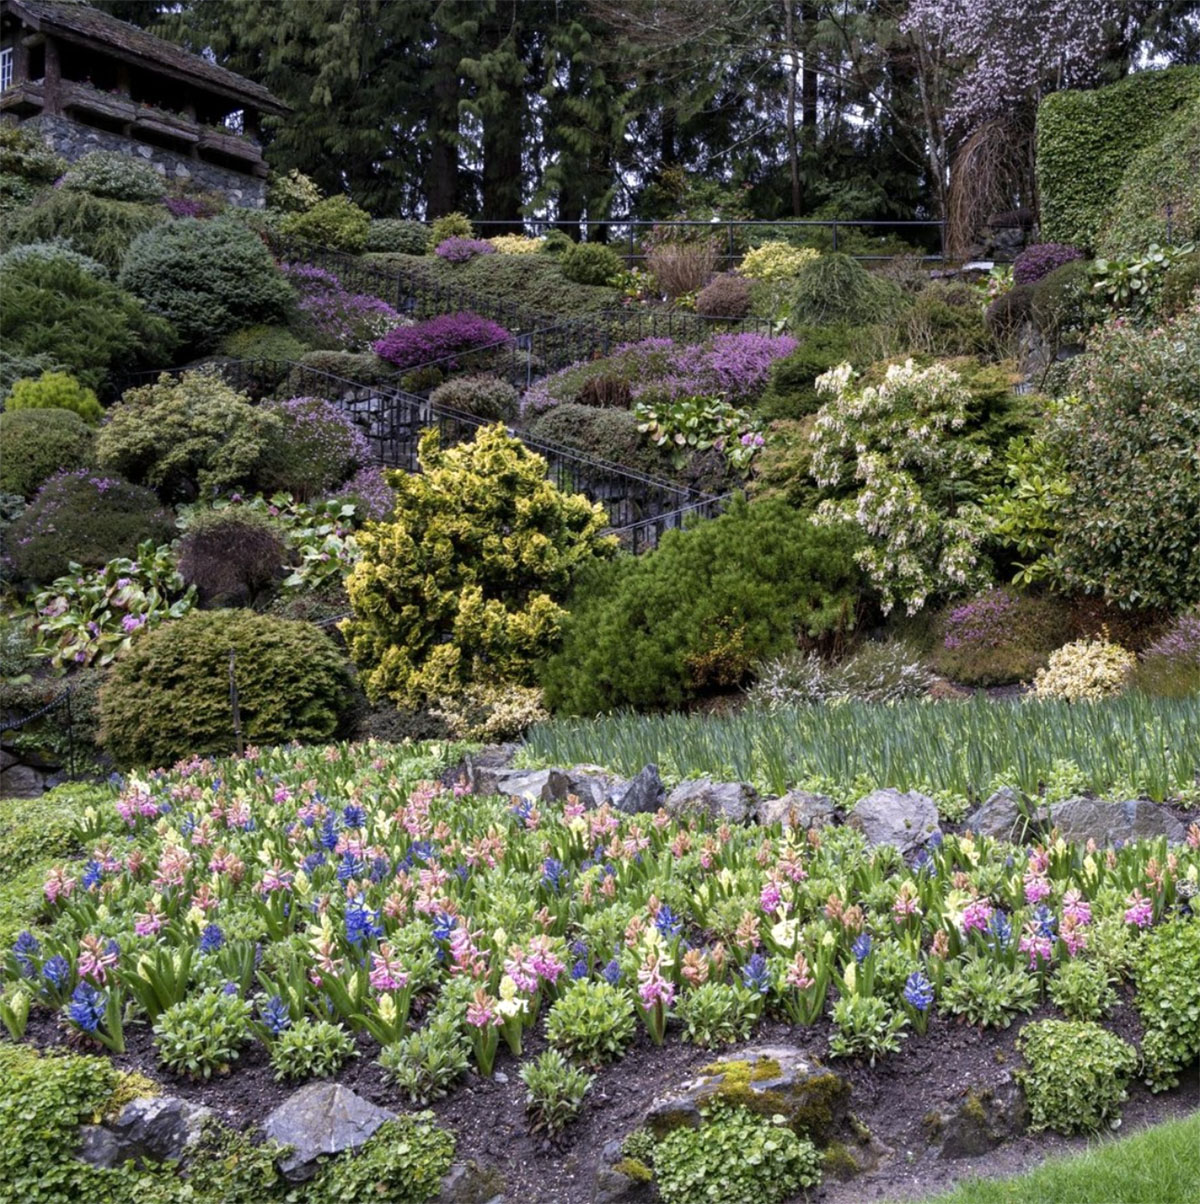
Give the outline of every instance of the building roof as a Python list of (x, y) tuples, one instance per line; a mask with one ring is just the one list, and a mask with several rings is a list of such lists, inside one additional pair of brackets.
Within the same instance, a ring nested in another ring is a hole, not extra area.
[(4, 0), (4, 6), (34, 29), (75, 42), (105, 47), (117, 56), (187, 78), (200, 86), (261, 110), (282, 115), (290, 112), (290, 107), (278, 100), (265, 88), (149, 32), (86, 4), (67, 0)]

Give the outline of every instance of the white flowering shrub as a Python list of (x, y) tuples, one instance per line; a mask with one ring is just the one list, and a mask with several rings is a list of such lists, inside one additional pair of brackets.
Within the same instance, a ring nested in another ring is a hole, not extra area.
[(549, 715), (543, 704), (542, 692), (539, 688), (508, 684), (503, 685), (473, 684), (454, 697), (440, 699), (430, 708), (433, 715), (443, 720), (455, 738), (490, 743), (500, 742), (517, 738), (531, 725), (548, 719)]
[(1117, 696), (1126, 688), (1130, 674), (1136, 665), (1136, 656), (1119, 645), (1102, 639), (1091, 640), (1083, 639), (1063, 646), (1050, 655), (1047, 666), (1039, 670), (1035, 676), (1033, 695), (1041, 699), (1058, 699), (1071, 702), (1094, 701)]
[(817, 378), (816, 389), (830, 398), (819, 410), (811, 437), (813, 450), (810, 472), (821, 487), (843, 495), (824, 499), (813, 519), (819, 525), (848, 523), (859, 527), (867, 537), (856, 558), (880, 596), (885, 614), (901, 603), (910, 615), (920, 610), (931, 595), (961, 593), (985, 585), (987, 576), (979, 551), (988, 522), (979, 506), (959, 500), (971, 475), (989, 461), (990, 450), (956, 437), (966, 424), (971, 394), (956, 372), (941, 364), (919, 369), (912, 360), (890, 366), (880, 385), (856, 387), (856, 374), (847, 362)]

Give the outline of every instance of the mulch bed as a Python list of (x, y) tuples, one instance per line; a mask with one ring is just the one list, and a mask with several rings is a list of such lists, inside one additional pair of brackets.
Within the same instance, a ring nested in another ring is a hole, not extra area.
[[(829, 1180), (809, 1197), (820, 1204), (853, 1204), (867, 1199), (920, 1199), (969, 1176), (1009, 1175), (1028, 1169), (1049, 1155), (1085, 1148), (1088, 1139), (1044, 1134), (1017, 1137), (979, 1158), (946, 1160), (930, 1142), (922, 1119), (932, 1110), (953, 1110), (968, 1090), (997, 1085), (1021, 1061), (1013, 1046), (1022, 1023), (1054, 1014), (1045, 1007), (1004, 1030), (982, 1032), (935, 1015), (925, 1036), (910, 1033), (899, 1053), (881, 1059), (874, 1068), (855, 1060), (827, 1062), (851, 1082), (850, 1111), (887, 1150), (876, 1169), (845, 1183)], [(590, 1204), (605, 1144), (635, 1129), (652, 1100), (693, 1075), (720, 1054), (670, 1040), (657, 1049), (641, 1031), (624, 1059), (598, 1073), (581, 1117), (555, 1142), (529, 1130), (517, 1065), (502, 1045), (491, 1081), (469, 1074), (448, 1097), (432, 1105), (439, 1123), (456, 1133), (458, 1157), (499, 1169), (505, 1178), (507, 1199), (525, 1204)], [(123, 1070), (137, 1070), (162, 1083), (164, 1091), (208, 1105), (227, 1124), (242, 1129), (254, 1127), (296, 1088), (275, 1082), (264, 1047), (250, 1046), (227, 1077), (197, 1084), (166, 1073), (157, 1064), (148, 1026), (134, 1025), (126, 1032), (127, 1052), (112, 1059)], [(1174, 1091), (1153, 1095), (1138, 1082), (1130, 1085), (1121, 1133), (1200, 1110), (1200, 1075), (1194, 1067)], [(359, 1035), (360, 1055), (336, 1080), (375, 1103), (398, 1111), (413, 1110), (387, 1082), (374, 1060), (378, 1049), (370, 1038)], [(825, 1021), (807, 1030), (770, 1022), (758, 1028), (752, 1045), (794, 1044), (825, 1060), (831, 1026)], [(25, 1039), (41, 1049), (72, 1045), (54, 1017), (41, 1011), (31, 1015)], [(1141, 1025), (1126, 993), (1106, 1024), (1126, 1040), (1140, 1040)], [(539, 1033), (526, 1039), (526, 1058), (546, 1048)]]

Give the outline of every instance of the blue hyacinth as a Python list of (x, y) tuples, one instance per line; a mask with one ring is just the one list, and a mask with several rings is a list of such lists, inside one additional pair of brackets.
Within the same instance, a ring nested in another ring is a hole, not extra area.
[(87, 890), (91, 890), (100, 884), (103, 878), (103, 870), (100, 864), (94, 860), (89, 860), (85, 866), (80, 881), (83, 888)]
[(857, 962), (861, 964), (869, 955), (872, 949), (872, 943), (870, 935), (864, 932), (859, 935), (851, 945), (851, 951)]
[(766, 957), (760, 953), (755, 953), (743, 968), (742, 975), (743, 984), (746, 988), (759, 994), (766, 994), (770, 986), (770, 977)]
[(304, 870), (307, 874), (311, 874), (318, 867), (325, 863), (326, 857), (324, 851), (317, 851), (306, 856), (302, 864)]
[(1003, 910), (996, 909), (991, 915), (988, 925), (988, 946), (994, 949), (1003, 950), (1007, 948), (1011, 940), (1011, 924)]
[(346, 940), (352, 945), (359, 945), (365, 941), (382, 935), (384, 930), (377, 922), (377, 914), (367, 907), (362, 896), (358, 895), (347, 902), (345, 916)]
[(338, 826), (336, 817), (331, 814), (326, 816), (322, 824), (318, 838), (318, 843), (327, 850), (332, 851), (336, 848), (339, 838)]
[(31, 959), (39, 955), (41, 950), (40, 944), (31, 932), (26, 930), (19, 934), (13, 946), (13, 951), (15, 959), (23, 976), (29, 978), (34, 978), (37, 973)]
[(562, 862), (552, 857), (547, 857), (543, 863), (542, 884), (550, 890), (556, 892), (560, 889), (566, 876), (565, 868)]
[(279, 995), (273, 995), (263, 1007), (261, 1012), (263, 1023), (270, 1033), (276, 1036), (291, 1027), (292, 1021), (288, 1010)]
[(82, 981), (76, 987), (67, 1010), (68, 1019), (84, 1032), (95, 1033), (103, 1021), (107, 1008), (107, 996), (88, 983)]
[(218, 952), (226, 942), (222, 930), (216, 923), (210, 923), (205, 927), (200, 936), (199, 945), (200, 952), (205, 954)]
[(510, 811), (512, 815), (524, 824), (529, 818), (533, 809), (533, 804), (531, 800), (525, 799), (520, 799), (511, 806)]
[(456, 917), (444, 912), (439, 912), (433, 918), (433, 939), (438, 942), (447, 941), (457, 925)]
[(391, 861), (386, 857), (377, 857), (372, 860), (370, 870), (370, 878), (372, 882), (377, 884), (383, 882), (391, 874)]
[(667, 939), (676, 935), (682, 930), (682, 920), (673, 913), (668, 905), (661, 905), (655, 918), (655, 925), (659, 933)]
[(1057, 923), (1056, 916), (1043, 904), (1037, 907), (1033, 914), (1033, 922), (1037, 925), (1038, 934), (1043, 937), (1054, 937)]
[(365, 859), (347, 850), (343, 855), (338, 865), (337, 873), (338, 881), (344, 883), (352, 879), (356, 879), (364, 876), (369, 872)]
[(609, 985), (614, 987), (619, 984), (621, 977), (621, 971), (618, 961), (615, 957), (606, 964), (602, 971), (602, 976)]
[(934, 998), (934, 991), (932, 983), (918, 970), (908, 976), (904, 990), (904, 998), (906, 1002), (919, 1011), (924, 1012), (931, 1006)]
[(65, 957), (61, 955), (54, 955), (45, 962), (42, 967), (42, 973), (45, 980), (57, 989), (61, 989), (70, 978), (70, 966)]
[(578, 980), (586, 978), (589, 972), (587, 960), (581, 959), (573, 964), (571, 971), (571, 979)]
[(366, 821), (366, 814), (365, 809), (354, 803), (347, 805), (342, 812), (342, 817), (345, 827), (352, 829), (364, 828)]

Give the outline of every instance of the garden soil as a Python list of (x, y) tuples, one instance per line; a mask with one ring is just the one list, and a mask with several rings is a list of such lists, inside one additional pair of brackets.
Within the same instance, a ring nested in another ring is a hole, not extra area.
[[(900, 1053), (883, 1058), (873, 1068), (859, 1060), (827, 1061), (852, 1084), (850, 1113), (871, 1135), (857, 1149), (874, 1149), (879, 1165), (844, 1182), (830, 1178), (807, 1198), (815, 1204), (858, 1204), (863, 1201), (919, 1200), (970, 1176), (1006, 1176), (1028, 1170), (1048, 1156), (1086, 1148), (1089, 1139), (1045, 1134), (1017, 1136), (977, 1158), (945, 1159), (930, 1138), (927, 1117), (933, 1112), (952, 1112), (973, 1092), (997, 1086), (1021, 1063), (1013, 1044), (1023, 1022), (1052, 1014), (1048, 1008), (1018, 1020), (1007, 1030), (985, 1032), (935, 1016), (926, 1035), (909, 1034)], [(597, 1074), (580, 1119), (555, 1140), (530, 1130), (517, 1066), (502, 1045), (491, 1081), (470, 1075), (432, 1109), (440, 1123), (455, 1132), (458, 1157), (500, 1170), (506, 1182), (505, 1200), (516, 1204), (591, 1204), (605, 1145), (637, 1128), (652, 1100), (688, 1079), (718, 1055), (672, 1039), (657, 1049), (642, 1031), (624, 1059)], [(232, 1127), (253, 1128), (295, 1088), (275, 1082), (264, 1047), (251, 1046), (228, 1076), (198, 1084), (167, 1074), (157, 1065), (149, 1029), (139, 1024), (126, 1031), (128, 1053), (113, 1059), (122, 1069), (139, 1071), (162, 1083), (163, 1090), (207, 1105)], [(1140, 1083), (1131, 1084), (1123, 1112), (1122, 1135), (1200, 1110), (1200, 1072), (1193, 1066), (1177, 1089), (1154, 1096)], [(413, 1110), (388, 1083), (374, 1059), (378, 1050), (369, 1038), (359, 1035), (359, 1055), (336, 1080), (375, 1103), (398, 1111)], [(793, 1044), (826, 1061), (830, 1028), (827, 1021), (804, 1030), (773, 1022), (759, 1026), (753, 1042), (724, 1052), (760, 1045)], [(26, 1039), (43, 1048), (70, 1044), (52, 1016), (31, 1015)], [(1127, 997), (1122, 998), (1108, 1025), (1128, 1040), (1140, 1040), (1140, 1022)], [(526, 1056), (546, 1048), (539, 1034), (526, 1039)]]

